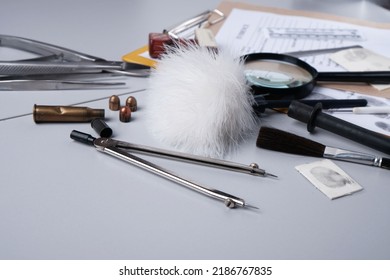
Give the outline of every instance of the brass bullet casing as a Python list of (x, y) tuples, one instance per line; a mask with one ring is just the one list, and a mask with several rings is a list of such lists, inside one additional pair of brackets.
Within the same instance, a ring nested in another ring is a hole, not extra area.
[(120, 98), (116, 95), (112, 95), (109, 99), (109, 109), (113, 111), (118, 111), (120, 108)]
[(131, 116), (131, 111), (130, 107), (126, 106), (125, 106), (121, 107), (121, 108), (119, 112), (119, 118), (121, 122), (130, 122)]
[(129, 96), (126, 100), (126, 106), (128, 106), (131, 110), (133, 112), (137, 111), (137, 101), (135, 97), (131, 96)]
[(37, 105), (35, 103), (33, 111), (33, 116), (35, 123), (54, 122), (89, 122), (97, 118), (104, 118), (105, 114), (104, 109), (93, 109), (86, 107), (64, 106)]

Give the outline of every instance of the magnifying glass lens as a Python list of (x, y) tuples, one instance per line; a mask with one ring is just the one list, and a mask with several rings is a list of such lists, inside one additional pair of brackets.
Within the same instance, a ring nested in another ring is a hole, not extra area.
[(253, 53), (242, 56), (244, 63), (244, 73), (248, 83), (251, 88), (254, 95), (262, 95), (267, 99), (271, 100), (283, 99), (287, 100), (298, 99), (305, 97), (312, 91), (315, 85), (318, 73), (315, 69), (305, 62), (295, 57), (282, 54), (270, 53)]
[(273, 88), (292, 88), (301, 86), (310, 82), (313, 80), (313, 77), (308, 71), (297, 65), (283, 61), (262, 59), (260, 60), (255, 60), (245, 63), (245, 70), (244, 72), (249, 85), (254, 86)]

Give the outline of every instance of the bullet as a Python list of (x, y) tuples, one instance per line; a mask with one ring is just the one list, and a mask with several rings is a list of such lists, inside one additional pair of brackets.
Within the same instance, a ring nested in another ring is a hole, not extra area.
[(104, 109), (94, 109), (86, 107), (64, 106), (38, 105), (34, 104), (33, 116), (35, 123), (54, 122), (89, 122), (97, 118), (104, 118), (105, 114)]
[(109, 99), (109, 109), (113, 111), (118, 111), (120, 108), (120, 98), (116, 95), (112, 95)]
[(131, 112), (133, 112), (137, 111), (137, 101), (135, 97), (131, 96), (129, 96), (126, 100), (126, 106), (128, 106), (131, 110)]
[(121, 107), (121, 108), (119, 112), (119, 118), (121, 122), (130, 122), (131, 118), (131, 110), (128, 106), (125, 106)]

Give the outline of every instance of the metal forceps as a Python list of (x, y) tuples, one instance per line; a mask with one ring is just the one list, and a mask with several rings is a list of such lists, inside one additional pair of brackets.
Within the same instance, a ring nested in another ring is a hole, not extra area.
[(139, 145), (129, 143), (109, 138), (97, 138), (85, 133), (73, 130), (70, 135), (71, 138), (80, 142), (95, 146), (96, 149), (100, 151), (139, 167), (191, 189), (215, 199), (223, 201), (227, 207), (231, 208), (242, 207), (259, 209), (256, 207), (248, 204), (242, 199), (227, 193), (218, 190), (205, 187), (181, 177), (155, 164), (138, 157), (128, 151), (174, 159), (182, 161), (190, 162), (213, 167), (260, 176), (269, 176), (276, 177), (275, 175), (265, 172), (265, 170), (259, 168), (257, 164), (253, 163), (248, 166), (232, 162), (204, 157), (192, 155)]
[[(39, 55), (39, 57), (30, 59), (11, 61), (0, 61), (0, 89), (2, 89), (1, 83), (5, 89), (12, 89), (12, 81), (17, 87), (21, 87), (21, 84), (26, 83), (41, 85), (45, 82), (49, 84), (54, 81), (64, 85), (64, 89), (78, 85), (79, 87), (106, 86), (124, 85), (124, 83), (95, 83), (90, 80), (103, 77), (110, 77), (119, 75), (123, 76), (144, 77), (149, 76), (149, 68), (142, 66), (121, 61), (111, 61), (58, 46), (38, 41), (20, 37), (5, 35), (0, 35), (0, 47), (7, 47), (20, 50)], [(43, 89), (59, 89), (45, 85), (50, 88), (43, 87)]]

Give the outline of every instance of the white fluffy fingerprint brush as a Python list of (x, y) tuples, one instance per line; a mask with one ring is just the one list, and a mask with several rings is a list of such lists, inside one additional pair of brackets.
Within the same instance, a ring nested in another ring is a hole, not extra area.
[(178, 47), (170, 49), (158, 63), (157, 67), (151, 74), (147, 99), (145, 106), (149, 130), (159, 140), (181, 151), (209, 157), (222, 157), (237, 147), (237, 144), (254, 131), (256, 120), (252, 106), (254, 101), (245, 80), (242, 62), (236, 58), (228, 51), (219, 51), (218, 54), (205, 48), (192, 45), (185, 47)]

